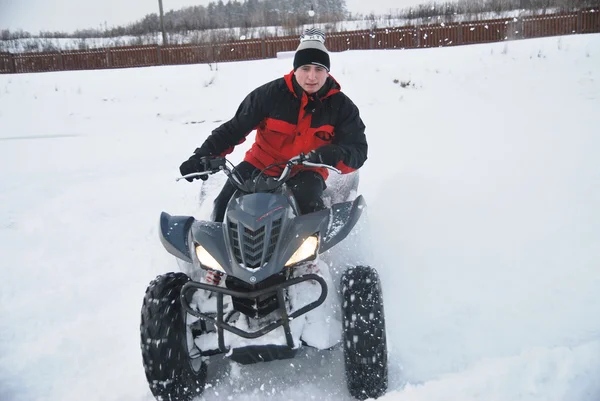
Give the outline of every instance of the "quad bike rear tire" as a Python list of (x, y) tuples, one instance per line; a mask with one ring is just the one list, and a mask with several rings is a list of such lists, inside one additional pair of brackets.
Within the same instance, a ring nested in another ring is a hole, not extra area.
[(201, 395), (204, 389), (207, 372), (207, 366), (196, 351), (198, 358), (190, 359), (190, 349), (184, 312), (180, 302), (180, 297), (182, 286), (191, 279), (183, 273), (169, 273), (159, 276), (150, 283), (146, 291), (141, 311), (141, 322), (140, 326), (141, 342), (141, 348), (146, 377), (151, 391), (157, 400), (166, 401), (189, 401)]
[(383, 300), (380, 280), (378, 274), (372, 267), (358, 266), (344, 272), (341, 279), (343, 324), (343, 344), (347, 385), (351, 395), (360, 400), (380, 397), (386, 392), (388, 384), (387, 349)]

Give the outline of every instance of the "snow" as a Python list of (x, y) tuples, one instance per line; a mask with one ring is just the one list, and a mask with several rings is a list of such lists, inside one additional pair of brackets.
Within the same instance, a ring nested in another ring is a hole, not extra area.
[[(363, 253), (337, 244), (340, 265), (363, 257), (378, 269), (383, 283), (389, 351), (390, 389), (382, 400), (586, 401), (600, 399), (600, 211), (598, 111), (600, 107), (600, 35), (580, 35), (470, 46), (406, 51), (351, 51), (332, 54), (332, 73), (359, 107), (368, 130), (369, 159), (362, 170), (359, 190), (368, 204), (361, 234), (369, 239)], [(180, 269), (158, 239), (159, 212), (208, 218), (211, 201), (199, 203), (199, 191), (214, 198), (225, 178), (214, 176), (204, 184), (174, 181), (180, 165), (214, 128), (231, 117), (248, 91), (291, 70), (289, 58), (212, 65), (198, 65), (0, 76), (0, 270), (0, 399), (4, 401), (152, 401), (143, 371), (139, 341), (139, 313), (146, 285), (158, 274)], [(205, 400), (296, 400), (301, 399), (350, 400), (344, 381), (341, 347), (328, 352), (302, 349), (296, 359), (249, 366), (232, 366), (226, 361), (211, 363)], [(238, 162), (252, 142), (249, 137), (230, 157)]]

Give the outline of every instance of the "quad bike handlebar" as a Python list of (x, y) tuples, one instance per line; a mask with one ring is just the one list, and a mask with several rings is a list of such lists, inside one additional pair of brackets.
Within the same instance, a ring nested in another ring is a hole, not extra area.
[[(228, 161), (225, 157), (206, 156), (201, 159), (203, 164), (204, 170), (199, 172), (188, 174), (177, 178), (176, 181), (183, 179), (198, 177), (204, 175), (211, 175), (219, 172), (224, 171), (231, 183), (239, 190), (245, 193), (268, 192), (274, 191), (290, 178), (292, 167), (300, 165), (307, 167), (318, 168), (325, 168), (341, 175), (341, 170), (326, 164), (309, 162), (306, 154), (302, 153), (285, 162), (272, 164), (260, 171), (257, 176), (246, 182), (240, 177), (232, 163)], [(285, 166), (278, 177), (270, 176), (266, 174), (267, 171), (276, 167), (280, 167)]]
[(298, 165), (302, 165), (308, 167), (325, 168), (339, 174), (343, 173), (340, 170), (334, 167), (327, 164), (319, 163), (315, 163), (308, 161), (308, 156), (303, 153), (292, 158), (287, 162), (285, 163), (286, 165), (281, 175), (278, 179), (278, 181), (287, 180), (293, 166)]

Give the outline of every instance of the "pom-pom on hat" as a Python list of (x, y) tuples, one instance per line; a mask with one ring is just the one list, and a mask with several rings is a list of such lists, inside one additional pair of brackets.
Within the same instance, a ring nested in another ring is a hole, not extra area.
[(300, 44), (295, 53), (293, 66), (295, 71), (301, 66), (309, 64), (321, 66), (325, 68), (328, 72), (330, 69), (330, 60), (328, 52), (324, 44), (325, 40), (325, 33), (318, 29), (312, 28), (307, 30), (300, 36)]

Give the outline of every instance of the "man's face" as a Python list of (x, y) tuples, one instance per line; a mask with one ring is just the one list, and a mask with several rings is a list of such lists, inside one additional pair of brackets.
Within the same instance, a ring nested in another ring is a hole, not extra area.
[(311, 65), (307, 64), (300, 67), (296, 70), (294, 74), (298, 83), (308, 94), (312, 94), (318, 92), (324, 85), (329, 74), (327, 70), (323, 67), (316, 65)]

